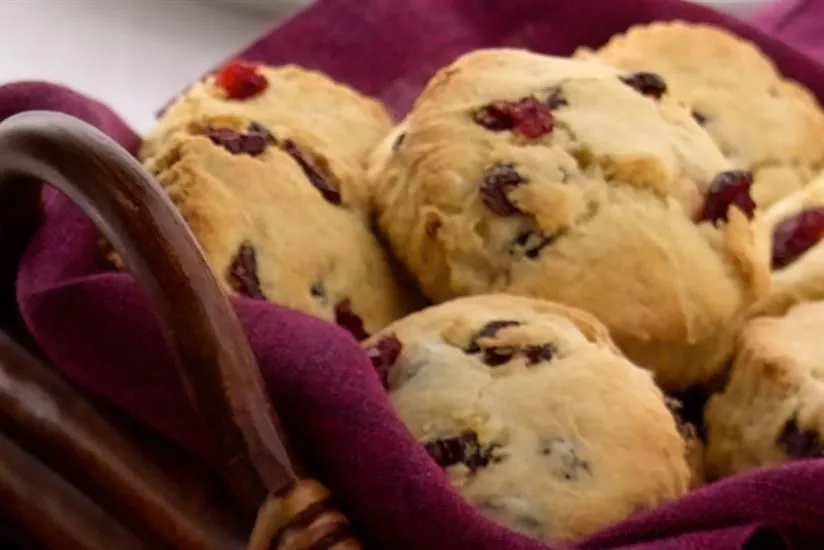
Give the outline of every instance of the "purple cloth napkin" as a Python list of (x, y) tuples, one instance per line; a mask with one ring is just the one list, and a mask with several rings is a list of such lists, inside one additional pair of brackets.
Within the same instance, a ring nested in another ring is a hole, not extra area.
[(781, 38), (820, 63), (824, 63), (824, 0), (785, 0), (771, 3), (751, 17), (751, 23), (770, 34)]
[[(255, 353), (268, 388), (297, 447), (319, 477), (333, 489), (369, 547), (420, 550), (545, 550), (549, 547), (486, 521), (450, 489), (444, 476), (391, 412), (379, 381), (355, 340), (334, 325), (274, 305), (237, 297), (233, 302)], [(324, 0), (252, 45), (242, 56), (270, 63), (293, 62), (322, 70), (386, 101), (400, 115), (434, 70), (464, 52), (481, 46), (522, 46), (546, 53), (567, 54), (580, 45), (596, 46), (633, 23), (675, 18), (716, 23), (757, 42), (790, 77), (800, 80), (824, 98), (824, 69), (783, 43), (739, 21), (678, 0), (404, 0)], [(206, 463), (215, 460), (207, 428), (189, 405), (156, 322), (130, 275), (98, 271), (95, 227), (64, 197), (48, 189), (44, 194), (44, 221), (28, 249), (18, 273), (18, 303), (30, 332), (51, 360), (68, 376), (160, 432)], [(824, 461), (806, 461), (736, 477), (698, 490), (675, 503), (631, 519), (581, 543), (579, 549), (684, 550), (750, 548), (824, 548)], [(0, 87), (0, 119), (26, 109), (49, 109), (74, 115), (100, 128), (131, 151), (139, 139), (105, 106), (60, 87), (36, 82)]]

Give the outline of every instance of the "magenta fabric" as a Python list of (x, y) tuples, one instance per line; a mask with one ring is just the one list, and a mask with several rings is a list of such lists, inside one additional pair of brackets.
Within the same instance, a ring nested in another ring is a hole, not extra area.
[(774, 36), (780, 37), (819, 62), (824, 64), (824, 0), (782, 0), (777, 2), (773, 2), (757, 12), (750, 20), (753, 24)]
[[(418, 550), (538, 550), (550, 547), (487, 522), (450, 489), (444, 476), (391, 412), (377, 377), (355, 341), (338, 327), (274, 305), (237, 297), (233, 302), (254, 350), (269, 391), (297, 447), (319, 477), (333, 489), (369, 547)], [(633, 23), (675, 18), (716, 23), (757, 42), (789, 76), (802, 81), (824, 99), (824, 69), (777, 39), (739, 21), (687, 3), (674, 0), (323, 0), (252, 45), (242, 56), (270, 63), (293, 62), (322, 70), (386, 101), (397, 114), (402, 114), (427, 78), (440, 66), (472, 48), (495, 46), (522, 46), (546, 53), (567, 54), (580, 45), (596, 46)], [(172, 360), (142, 294), (128, 274), (100, 271), (95, 258), (97, 233), (91, 223), (64, 196), (45, 191), (43, 223), (29, 247), (19, 270), (17, 291), (20, 310), (31, 333), (53, 363), (70, 378), (157, 430), (199, 459), (215, 464), (208, 429), (188, 404)], [(755, 472), (706, 487), (668, 506), (633, 518), (577, 545), (580, 549), (693, 550), (824, 548), (824, 461), (803, 461)], [(64, 88), (43, 83), (22, 83), (0, 87), (0, 120), (25, 109), (47, 109), (72, 114), (96, 126), (133, 151), (139, 138), (103, 105)]]

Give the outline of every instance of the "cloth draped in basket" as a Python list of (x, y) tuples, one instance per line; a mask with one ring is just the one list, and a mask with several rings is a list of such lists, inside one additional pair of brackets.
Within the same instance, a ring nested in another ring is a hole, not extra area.
[[(268, 388), (299, 451), (322, 480), (333, 489), (370, 548), (425, 550), (537, 550), (549, 547), (487, 522), (451, 490), (442, 474), (391, 411), (371, 366), (349, 335), (335, 326), (274, 305), (238, 298), (233, 303), (250, 340)], [(521, 46), (548, 53), (567, 54), (580, 45), (596, 46), (635, 22), (678, 18), (719, 24), (757, 42), (788, 76), (804, 82), (824, 100), (824, 69), (766, 32), (692, 4), (669, 0), (324, 0), (252, 45), (242, 56), (269, 63), (295, 62), (327, 73), (385, 101), (400, 115), (432, 72), (464, 51), (487, 46)], [(66, 198), (48, 189), (44, 194), (44, 221), (29, 247), (18, 273), (19, 306), (32, 335), (52, 361), (69, 377), (159, 431), (206, 463), (214, 459), (206, 428), (190, 407), (157, 324), (129, 274), (98, 271), (95, 228)], [(700, 549), (824, 547), (824, 461), (803, 461), (730, 479), (698, 490), (680, 501), (633, 518), (578, 545), (579, 549)], [(18, 83), (0, 88), (0, 120), (29, 108), (61, 111), (88, 121), (132, 151), (139, 138), (105, 106), (61, 87), (39, 83)], [(791, 26), (783, 14), (782, 37), (792, 41)], [(823, 1), (787, 3), (816, 7), (824, 15)], [(772, 19), (766, 13), (757, 23), (769, 31)], [(805, 42), (808, 51), (821, 55), (822, 51)]]

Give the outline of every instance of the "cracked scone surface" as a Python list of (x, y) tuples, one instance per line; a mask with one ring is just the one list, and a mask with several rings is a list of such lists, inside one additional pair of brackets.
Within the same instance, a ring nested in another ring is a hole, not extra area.
[(391, 128), (391, 118), (380, 103), (318, 72), (291, 65), (275, 67), (255, 64), (257, 73), (265, 80), (265, 88), (257, 94), (241, 99), (232, 99), (213, 74), (194, 83), (167, 107), (153, 130), (147, 135), (141, 150), (141, 158), (147, 158), (156, 154), (170, 134), (184, 127), (189, 121), (203, 116), (224, 115), (239, 115), (255, 120), (267, 127), (281, 126), (302, 129), (328, 153), (344, 159), (362, 162), (367, 154)]
[(784, 317), (765, 317), (754, 319), (747, 324), (741, 333), (737, 353), (729, 381), (723, 393), (712, 397), (705, 412), (707, 433), (706, 469), (711, 478), (726, 476), (748, 469), (800, 458), (824, 458), (823, 438), (824, 425), (824, 357), (821, 353), (821, 336), (824, 331), (824, 302), (808, 302), (793, 308)]
[(145, 164), (181, 212), (204, 251), (208, 264), (226, 288), (234, 293), (279, 303), (345, 326), (354, 333), (375, 331), (419, 306), (411, 290), (401, 285), (390, 261), (368, 226), (359, 183), (363, 172), (316, 154), (313, 137), (281, 126), (269, 130), (254, 120), (239, 116), (205, 116), (190, 123), (164, 145), (164, 149)]
[(490, 295), (458, 299), (415, 313), (393, 324), (364, 344), (386, 380), (391, 404), (404, 423), (446, 473), (451, 483), (469, 502), (494, 521), (545, 541), (576, 540), (643, 509), (647, 509), (686, 493), (690, 476), (685, 457), (685, 447), (662, 395), (649, 373), (626, 360), (610, 341), (606, 329), (589, 314), (544, 301), (508, 295)]
[(789, 193), (806, 185), (824, 164), (824, 114), (813, 94), (798, 83), (782, 78), (772, 61), (751, 43), (721, 29), (707, 25), (678, 22), (668, 22), (637, 26), (612, 39), (595, 53), (598, 58), (625, 71), (651, 71), (663, 77), (671, 93), (689, 106), (736, 168), (751, 170), (756, 178), (752, 196), (760, 206), (767, 206)]
[(807, 186), (787, 196), (770, 207), (759, 221), (760, 230), (768, 237), (771, 244), (772, 274), (769, 290), (750, 310), (750, 316), (771, 315), (782, 315), (793, 306), (807, 301), (824, 300), (824, 173)]
[[(482, 50), (465, 56), (437, 74), (418, 99), (413, 111), (387, 138), (372, 157), (370, 171), (378, 223), (395, 252), (415, 276), (429, 298), (437, 302), (464, 295), (503, 292), (545, 298), (589, 311), (607, 325), (616, 341), (633, 362), (652, 369), (666, 390), (678, 390), (711, 377), (721, 368), (732, 344), (734, 319), (763, 291), (768, 279), (767, 251), (757, 247), (751, 222), (737, 206), (729, 209), (727, 222), (695, 223), (712, 180), (730, 167), (710, 138), (681, 106), (647, 96), (621, 81), (619, 72), (601, 64), (549, 57), (518, 50)], [(514, 128), (492, 117), (499, 102), (509, 102), (530, 115)]]

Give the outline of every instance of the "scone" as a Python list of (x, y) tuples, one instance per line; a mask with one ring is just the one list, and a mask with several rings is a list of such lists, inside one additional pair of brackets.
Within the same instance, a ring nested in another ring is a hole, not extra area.
[(759, 246), (751, 219), (755, 215), (746, 172), (732, 171), (716, 145), (685, 109), (602, 64), (550, 57), (513, 49), (474, 51), (438, 73), (419, 97), (412, 112), (373, 154), (369, 171), (377, 223), (397, 255), (415, 276), (429, 299), (440, 302), (459, 296), (501, 292), (544, 298), (589, 311), (608, 326), (615, 341), (633, 362), (653, 370), (659, 383), (670, 392), (709, 380), (722, 368), (731, 348), (737, 318), (766, 288), (769, 274), (767, 246)]
[(685, 458), (685, 446), (660, 390), (655, 386), (650, 373), (629, 363), (612, 344), (605, 328), (589, 314), (541, 300), (499, 294), (458, 299), (409, 315), (363, 343), (386, 385), (393, 408), (462, 495), (490, 519), (544, 541), (577, 540), (641, 510), (645, 510), (686, 493), (690, 474)]
[(728, 384), (724, 392), (711, 398), (705, 413), (707, 436), (706, 465), (708, 476), (714, 479), (752, 468), (799, 458), (824, 458), (823, 434), (824, 430), (824, 364), (821, 340), (824, 329), (824, 302), (809, 302), (793, 308), (783, 317), (764, 317), (751, 320), (741, 333), (736, 356)]
[(824, 300), (824, 214), (824, 173), (813, 182), (804, 188), (786, 197), (769, 208), (759, 222), (763, 232), (770, 237), (773, 273), (769, 291), (751, 309), (750, 316), (781, 315), (793, 306), (806, 301)]
[(403, 280), (369, 228), (366, 213), (362, 208), (362, 172), (315, 155), (314, 136), (283, 126), (268, 128), (253, 119), (235, 115), (208, 115), (193, 120), (163, 144), (164, 148), (145, 164), (176, 205), (201, 246), (211, 268), (229, 292), (279, 303), (342, 325), (360, 339), (420, 306), (415, 291), (401, 284)]
[[(802, 187), (824, 163), (824, 114), (813, 94), (797, 82), (784, 79), (771, 61), (751, 43), (716, 27), (682, 22), (657, 22), (634, 27), (625, 33), (614, 37), (595, 53), (596, 57), (625, 71), (652, 73), (663, 79), (668, 91), (691, 108), (694, 115), (712, 136), (735, 168), (754, 172), (753, 198), (759, 206), (767, 206), (789, 193)], [(587, 51), (578, 54), (588, 56)]]
[(153, 157), (170, 134), (185, 126), (191, 120), (206, 116), (233, 114), (246, 117), (270, 128), (280, 126), (301, 129), (329, 155), (361, 163), (367, 154), (391, 128), (391, 118), (381, 104), (322, 74), (292, 65), (273, 67), (234, 60), (201, 81), (195, 83), (168, 106), (155, 127), (146, 137), (140, 154), (141, 158)]

